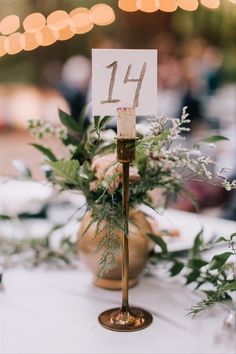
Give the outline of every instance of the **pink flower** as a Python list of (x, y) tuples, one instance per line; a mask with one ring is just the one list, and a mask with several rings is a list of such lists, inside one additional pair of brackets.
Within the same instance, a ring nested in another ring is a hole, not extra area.
[[(132, 181), (136, 181), (140, 180), (140, 177), (139, 172), (137, 167), (133, 166), (131, 166), (129, 170), (129, 180)], [(122, 164), (119, 164), (118, 169), (117, 169), (120, 174), (122, 175), (123, 167), (122, 169)]]
[[(98, 180), (90, 183), (90, 191), (96, 191), (97, 187), (97, 182), (100, 181), (105, 181), (107, 186), (108, 192), (113, 193), (119, 186), (122, 181), (122, 164), (117, 162), (117, 158), (116, 154), (111, 153), (103, 156), (95, 156), (93, 160), (91, 165), (92, 169), (95, 173), (95, 175)], [(140, 176), (137, 167), (132, 166), (130, 169), (130, 181), (135, 181), (140, 180)]]
[(139, 181), (141, 177), (140, 178), (139, 172), (137, 167), (133, 166), (131, 168), (130, 166), (129, 176), (129, 180), (132, 181)]
[(96, 192), (96, 191), (98, 187), (98, 181), (96, 180), (97, 181), (93, 181), (89, 183), (89, 187), (90, 191), (95, 192)]
[(100, 181), (103, 180), (106, 172), (117, 160), (116, 154), (113, 153), (102, 156), (95, 156), (92, 162), (92, 164), (91, 166), (95, 173), (96, 178)]
[(110, 167), (107, 171), (104, 177), (105, 181), (107, 182), (108, 188), (108, 192), (111, 193), (112, 193), (118, 188), (122, 178), (118, 162), (116, 165)]

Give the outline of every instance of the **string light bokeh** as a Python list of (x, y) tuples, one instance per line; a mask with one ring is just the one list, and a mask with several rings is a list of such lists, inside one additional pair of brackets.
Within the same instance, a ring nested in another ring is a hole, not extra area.
[(23, 32), (17, 32), (21, 26), (20, 19), (17, 15), (10, 15), (4, 18), (0, 23), (0, 57), (1, 57), (7, 54), (11, 55), (19, 53), (23, 50), (28, 51), (34, 50), (40, 46), (49, 46), (58, 41), (65, 41), (70, 39), (77, 35), (79, 35), (87, 33), (93, 29), (94, 25), (101, 26), (105, 26), (109, 25), (115, 21), (115, 13), (113, 9), (110, 5), (99, 3), (90, 8), (80, 7), (74, 9), (69, 13), (63, 10), (58, 10), (54, 11), (45, 18), (43, 14), (37, 12), (28, 15), (22, 23)]
[[(145, 12), (149, 13), (154, 12), (159, 10), (166, 12), (173, 12), (180, 8), (187, 11), (195, 11), (200, 5), (204, 6), (209, 9), (217, 9), (225, 0), (147, 0), (149, 1), (143, 0), (119, 0), (118, 4), (121, 9), (128, 12), (134, 12), (139, 10)], [(236, 0), (227, 0), (232, 3), (236, 5)]]
[[(57, 10), (50, 13), (47, 18), (42, 14), (37, 12), (29, 14), (21, 23), (19, 16), (15, 15), (9, 15), (2, 19), (0, 23), (0, 58), (6, 54), (13, 55), (18, 53), (23, 50), (30, 51), (42, 46), (49, 46), (58, 41), (65, 41), (70, 39), (77, 35), (85, 34), (92, 30), (94, 25), (101, 26), (107, 26), (113, 23), (116, 19), (114, 10), (112, 6), (104, 3), (99, 3), (90, 8), (78, 7), (74, 9), (69, 13), (63, 10)], [(201, 6), (208, 8), (210, 10), (217, 10), (224, 1), (228, 1), (236, 6), (236, 0), (144, 0), (118, 0), (118, 5), (120, 9), (126, 12), (132, 12), (141, 11), (147, 13), (152, 13), (158, 11), (168, 12), (170, 13), (179, 9), (187, 11), (196, 11)], [(22, 32), (18, 31), (22, 28)]]

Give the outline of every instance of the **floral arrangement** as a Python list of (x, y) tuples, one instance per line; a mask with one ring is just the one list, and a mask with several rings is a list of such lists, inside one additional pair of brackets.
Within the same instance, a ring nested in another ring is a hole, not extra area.
[[(45, 155), (47, 167), (46, 174), (48, 181), (62, 190), (66, 189), (80, 191), (86, 197), (87, 209), (92, 212), (92, 218), (84, 234), (93, 223), (97, 223), (96, 234), (99, 234), (104, 226), (105, 220), (106, 235), (101, 241), (98, 247), (102, 251), (101, 264), (101, 273), (106, 272), (114, 266), (116, 256), (119, 252), (120, 244), (116, 234), (117, 228), (124, 228), (122, 209), (122, 168), (116, 157), (116, 145), (113, 139), (109, 137), (105, 128), (111, 117), (103, 117), (95, 116), (94, 121), (88, 128), (84, 129), (84, 113), (78, 123), (71, 117), (64, 112), (59, 111), (60, 119), (65, 128), (54, 128), (49, 124), (42, 121), (29, 121), (29, 129), (37, 137), (41, 139), (50, 134), (57, 136), (65, 146), (65, 156), (59, 158), (55, 156), (54, 152), (48, 148), (37, 144), (31, 144)], [(202, 143), (212, 144), (225, 138), (221, 136), (213, 136), (198, 142), (190, 149), (183, 145), (184, 135), (190, 129), (186, 126), (190, 122), (185, 107), (181, 118), (149, 117), (149, 130), (145, 133), (137, 132), (138, 138), (136, 145), (136, 159), (130, 170), (130, 207), (135, 208), (144, 203), (154, 209), (158, 206), (153, 201), (151, 192), (159, 188), (164, 190), (166, 205), (172, 197), (181, 194), (195, 202), (194, 198), (186, 187), (186, 181), (195, 180), (220, 185), (229, 190), (236, 187), (236, 180), (230, 183), (226, 176), (227, 169), (223, 168), (216, 171), (216, 165), (210, 156), (202, 155), (201, 148)]]

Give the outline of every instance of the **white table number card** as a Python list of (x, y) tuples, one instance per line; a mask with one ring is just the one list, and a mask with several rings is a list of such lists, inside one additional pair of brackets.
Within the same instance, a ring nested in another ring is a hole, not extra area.
[(134, 108), (137, 115), (155, 115), (157, 111), (157, 50), (139, 50), (117, 49), (92, 49), (92, 87), (93, 109), (93, 115), (117, 115), (117, 108), (124, 107)]

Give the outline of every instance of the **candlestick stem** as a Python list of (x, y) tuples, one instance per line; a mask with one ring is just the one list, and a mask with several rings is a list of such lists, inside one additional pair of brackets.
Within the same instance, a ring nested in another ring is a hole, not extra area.
[(128, 312), (129, 311), (128, 294), (129, 271), (129, 242), (128, 237), (129, 229), (128, 225), (129, 211), (129, 163), (123, 163), (123, 174), (122, 197), (122, 206), (123, 212), (124, 228), (124, 232), (122, 242), (122, 309)]
[(122, 249), (122, 306), (119, 308), (115, 308), (107, 310), (100, 314), (99, 319), (100, 324), (107, 329), (115, 331), (128, 332), (140, 330), (149, 326), (152, 321), (152, 315), (145, 310), (134, 307), (129, 307), (129, 301), (128, 292), (129, 288), (128, 284), (129, 280), (129, 211), (129, 164), (135, 160), (135, 139), (117, 139), (117, 152), (118, 160), (123, 166), (122, 191), (122, 202), (123, 224)]

